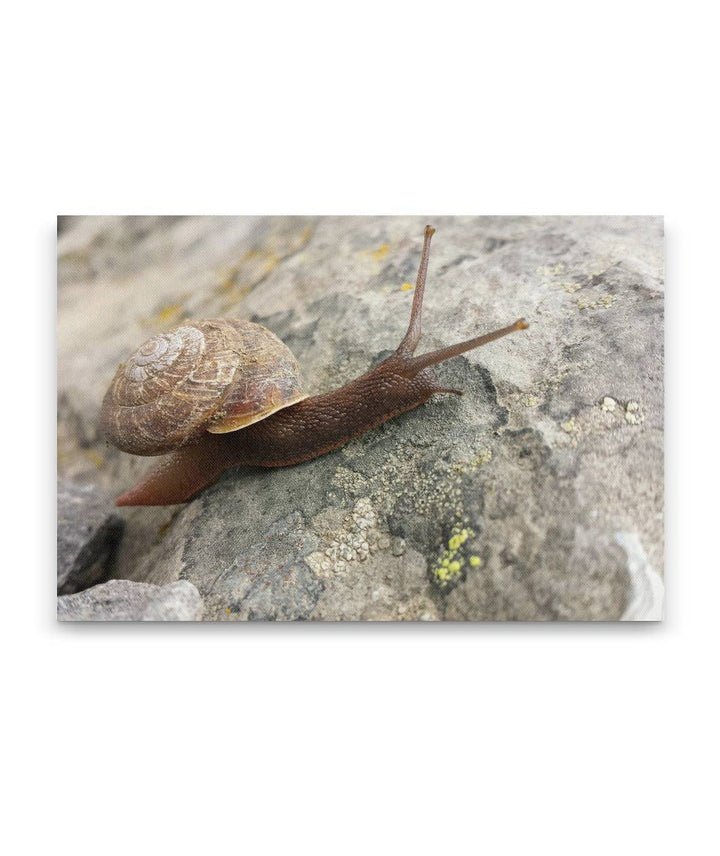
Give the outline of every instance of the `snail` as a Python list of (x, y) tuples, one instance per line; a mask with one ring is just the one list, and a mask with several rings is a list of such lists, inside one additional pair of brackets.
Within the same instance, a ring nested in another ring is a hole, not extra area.
[(283, 467), (306, 461), (337, 449), (358, 436), (441, 393), (463, 394), (461, 390), (442, 387), (431, 366), (529, 326), (522, 318), (502, 329), (419, 356), (414, 356), (421, 334), (421, 311), (433, 228), (427, 225), (407, 332), (396, 351), (374, 368), (334, 391), (310, 397), (303, 392), (298, 365), (287, 345), (260, 324), (242, 320), (214, 319), (186, 322), (166, 333), (149, 339), (118, 369), (101, 405), (100, 426), (107, 440), (121, 450), (138, 455), (165, 455), (139, 483), (116, 499), (116, 505), (166, 505), (186, 502), (228, 469), (242, 466)]

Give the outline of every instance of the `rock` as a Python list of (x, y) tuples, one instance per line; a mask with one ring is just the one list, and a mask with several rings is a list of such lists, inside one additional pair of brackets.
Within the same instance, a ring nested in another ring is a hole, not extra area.
[(149, 584), (123, 580), (112, 580), (75, 594), (58, 597), (57, 620), (67, 621), (202, 621), (204, 609), (202, 600), (195, 586), (184, 580), (175, 582), (161, 587)]
[(113, 501), (107, 492), (92, 485), (82, 485), (66, 480), (58, 480), (57, 500), (57, 594), (70, 594), (89, 587), (100, 581), (109, 574), (109, 565), (122, 531), (123, 522), (115, 512)]
[[(464, 398), (438, 396), (329, 455), (285, 469), (229, 472), (188, 505), (167, 509), (122, 509), (126, 530), (112, 574), (159, 584), (183, 578), (195, 585), (206, 603), (205, 619), (352, 620), (610, 620), (639, 617), (637, 568), (648, 566), (661, 581), (663, 564), (663, 219), (651, 217), (436, 217), (424, 312), (422, 351), (442, 346), (526, 317), (531, 328), (438, 366), (444, 385), (464, 389)], [(116, 495), (131, 486), (151, 463), (104, 446), (96, 428), (97, 410), (116, 367), (144, 338), (187, 317), (230, 316), (260, 321), (280, 336), (297, 355), (311, 394), (338, 386), (376, 364), (396, 347), (406, 328), (426, 220), (415, 217), (328, 218), (78, 218), (65, 222), (59, 240), (59, 468), (64, 475), (81, 475)], [(652, 612), (659, 615), (658, 585), (652, 586)]]

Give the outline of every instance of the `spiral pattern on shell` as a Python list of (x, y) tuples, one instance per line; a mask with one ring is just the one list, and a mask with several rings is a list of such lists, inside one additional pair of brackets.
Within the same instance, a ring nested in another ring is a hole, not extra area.
[(221, 432), (236, 430), (265, 417), (306, 397), (302, 390), (299, 368), (293, 355), (283, 342), (261, 325), (246, 321), (209, 319), (190, 322), (147, 340), (118, 369), (103, 402), (100, 417), (101, 428), (108, 441), (122, 450), (140, 455), (161, 454), (192, 442), (206, 431)]

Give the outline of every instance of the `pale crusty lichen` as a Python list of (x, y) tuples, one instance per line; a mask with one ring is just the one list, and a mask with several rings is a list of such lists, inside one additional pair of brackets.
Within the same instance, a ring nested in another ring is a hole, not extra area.
[(379, 531), (377, 515), (369, 499), (363, 498), (356, 502), (351, 512), (345, 514), (340, 521), (329, 521), (324, 533), (325, 539), (324, 549), (308, 555), (305, 560), (318, 577), (326, 578), (343, 571), (352, 563), (365, 561), (374, 549), (390, 547), (390, 537)]
[(577, 447), (581, 441), (589, 441), (595, 436), (631, 425), (639, 425), (646, 419), (640, 403), (631, 400), (625, 404), (610, 396), (604, 396), (601, 400), (581, 409), (578, 413), (558, 424), (563, 433), (558, 434), (560, 445), (565, 446)]
[(472, 460), (470, 466), (473, 470), (488, 463), (492, 458), (492, 450), (485, 448), (481, 448), (476, 454)]
[(578, 444), (578, 439), (582, 432), (581, 426), (578, 420), (574, 415), (559, 425), (565, 433), (570, 437), (570, 445), (575, 448)]
[(384, 464), (367, 476), (362, 476), (348, 468), (339, 466), (333, 475), (333, 484), (350, 496), (360, 491), (371, 497), (374, 504), (384, 514), (391, 514), (398, 505), (408, 503), (421, 515), (434, 515), (441, 519), (463, 520), (464, 514), (461, 486), (464, 474), (472, 467), (472, 463), (452, 466), (440, 465), (428, 471), (417, 469), (411, 453), (404, 455), (401, 448), (388, 456)]
[(485, 448), (480, 448), (477, 452), (469, 461), (461, 461), (453, 464), (453, 471), (460, 474), (475, 471), (479, 468), (486, 465), (492, 459), (493, 455), (492, 450)]
[[(587, 271), (582, 264), (576, 264), (569, 266), (561, 262), (553, 266), (544, 266), (537, 269), (544, 286), (553, 286), (561, 288), (571, 296), (582, 289), (589, 289), (597, 294), (599, 282), (608, 269)], [(618, 295), (608, 294), (602, 294), (598, 297), (592, 295), (577, 299), (577, 307), (579, 311), (605, 309), (613, 305), (618, 299)]]
[(641, 411), (639, 403), (635, 401), (629, 401), (626, 406), (625, 413), (625, 419), (628, 424), (637, 425), (644, 421), (644, 416)]
[(596, 300), (592, 301), (588, 301), (581, 299), (578, 300), (578, 309), (581, 311), (589, 309), (589, 310), (593, 310), (601, 308), (608, 308), (614, 304), (619, 298), (615, 295), (611, 295), (604, 295)]
[(553, 283), (556, 285), (564, 288), (565, 291), (570, 294), (574, 293), (579, 290), (583, 287), (582, 283), (566, 281), (560, 281)]
[(542, 399), (534, 395), (530, 394), (524, 394), (521, 398), (521, 402), (524, 407), (535, 407), (541, 403)]
[(492, 449), (482, 449), (478, 450), (469, 461), (456, 461), (452, 466), (452, 471), (460, 475), (467, 473), (473, 473), (481, 467), (483, 467), (492, 460)]
[(550, 284), (553, 278), (565, 272), (568, 266), (563, 262), (560, 262), (552, 266), (541, 266), (537, 269), (537, 273), (543, 278), (545, 284)]

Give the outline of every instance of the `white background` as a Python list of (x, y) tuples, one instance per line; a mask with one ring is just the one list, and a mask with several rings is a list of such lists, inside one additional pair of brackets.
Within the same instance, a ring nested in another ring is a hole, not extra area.
[[(4, 852), (15, 854), (382, 853), (592, 854), (717, 853), (718, 707), (717, 389), (718, 295), (718, 33), (707, 3), (652, 2), (356, 3), (94, 3), (17, 3), (4, 11), (0, 55), (3, 93), (2, 172), (4, 435), (2, 614)], [(53, 593), (55, 520), (55, 214), (60, 213), (203, 213), (665, 213), (667, 238), (667, 620), (663, 625), (537, 626), (55, 626)]]

